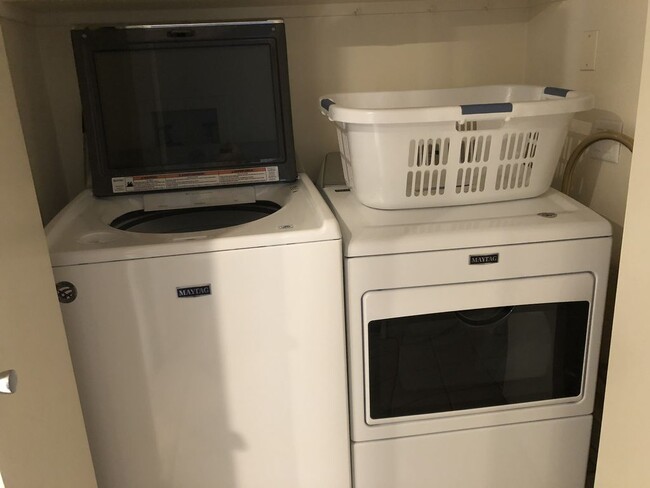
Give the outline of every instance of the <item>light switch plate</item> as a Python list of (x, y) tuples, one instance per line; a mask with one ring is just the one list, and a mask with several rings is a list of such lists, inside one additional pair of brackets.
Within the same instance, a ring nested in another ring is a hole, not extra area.
[(582, 35), (580, 57), (580, 71), (595, 71), (596, 69), (597, 50), (599, 31), (597, 30), (593, 30), (591, 31), (584, 31)]

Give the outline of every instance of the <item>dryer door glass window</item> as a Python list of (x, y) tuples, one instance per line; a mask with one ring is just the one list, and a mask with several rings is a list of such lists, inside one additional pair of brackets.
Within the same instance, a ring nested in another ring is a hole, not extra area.
[(588, 301), (577, 301), (500, 307), (427, 314), (370, 321), (368, 330), (369, 356), (370, 417), (374, 419), (381, 419), (497, 406), (580, 396), (590, 307)]

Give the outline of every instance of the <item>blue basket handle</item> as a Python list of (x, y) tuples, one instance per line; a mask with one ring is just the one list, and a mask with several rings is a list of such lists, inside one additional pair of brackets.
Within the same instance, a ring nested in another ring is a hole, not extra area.
[(573, 90), (571, 90), (555, 87), (546, 87), (544, 90), (544, 94), (554, 96), (562, 97), (566, 98), (567, 94)]
[(329, 112), (329, 108), (332, 107), (330, 106), (335, 104), (335, 102), (334, 101), (328, 98), (324, 98), (320, 100), (320, 104), (322, 108), (325, 112)]
[(495, 113), (508, 113), (513, 111), (513, 103), (486, 103), (484, 104), (474, 104), (460, 105), (463, 116), (464, 115), (490, 114)]

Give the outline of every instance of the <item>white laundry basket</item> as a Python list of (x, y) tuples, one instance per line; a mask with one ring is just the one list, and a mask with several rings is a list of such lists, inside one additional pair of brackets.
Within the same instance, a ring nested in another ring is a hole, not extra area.
[(484, 86), (479, 87), (398, 92), (349, 93), (324, 96), (320, 100), (321, 112), (336, 124), (346, 181), (360, 202), (368, 206), (381, 209), (394, 209), (458, 205), (510, 200), (537, 196), (545, 192), (550, 186), (573, 113), (594, 108), (593, 96), (587, 93), (550, 87), (522, 86)]

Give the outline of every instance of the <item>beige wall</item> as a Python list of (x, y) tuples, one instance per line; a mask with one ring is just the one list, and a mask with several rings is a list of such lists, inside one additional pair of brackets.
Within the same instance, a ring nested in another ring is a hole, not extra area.
[[(624, 133), (634, 137), (646, 20), (647, 0), (566, 0), (534, 8), (528, 26), (526, 81), (533, 84), (548, 84), (589, 91), (596, 96), (596, 110), (577, 116), (587, 123), (582, 125), (588, 129), (596, 119), (602, 118), (622, 121)], [(605, 364), (607, 360), (614, 307), (619, 260), (631, 159), (631, 153), (621, 146), (619, 160), (616, 164), (593, 159), (585, 154), (576, 170), (571, 195), (610, 220), (614, 234), (612, 261), (605, 318), (601, 363)], [(581, 71), (581, 41), (584, 31), (599, 30), (596, 71)], [(583, 135), (569, 138), (574, 147)]]
[[(650, 292), (650, 265), (647, 258), (650, 240), (647, 212), (650, 207), (650, 195), (646, 182), (650, 180), (650, 139), (638, 136), (632, 161), (620, 270), (619, 285), (614, 322), (602, 432), (602, 439), (595, 485), (600, 488), (633, 488), (650, 486), (650, 417), (647, 412), (650, 401), (650, 355), (647, 348), (650, 343), (650, 325), (647, 312), (648, 296)], [(646, 134), (650, 132), (650, 36), (646, 36), (645, 50), (637, 126), (637, 133)]]
[(34, 182), (38, 197), (41, 216), (44, 223), (48, 222), (69, 199), (69, 194), (53, 127), (53, 119), (45, 83), (37, 39), (36, 29), (23, 21), (2, 19), (0, 23), (2, 27), (22, 125)]
[(325, 154), (338, 149), (334, 128), (318, 111), (317, 99), (324, 94), (340, 92), (420, 89), (483, 84), (523, 82), (526, 25), (524, 10), (488, 12), (467, 12), (436, 14), (410, 14), (385, 16), (333, 17), (302, 19), (290, 19), (287, 24), (289, 57), (291, 65), (291, 84), (297, 153), (301, 163), (310, 176), (314, 177)]
[(0, 182), (0, 268), (3, 272), (0, 288), (0, 371), (15, 369), (18, 378), (16, 394), (8, 396), (3, 395), (0, 404), (2, 431), (0, 438), (0, 469), (7, 487), (96, 488), (94, 473), (61, 314), (54, 289), (54, 283), (47, 245), (38, 214), (35, 191), (28, 165), (28, 156), (6, 55), (3, 26), (0, 30), (0, 147), (2, 175)]
[[(625, 133), (634, 135), (648, 0), (563, 0), (525, 10), (525, 1), (511, 2), (509, 8), (491, 10), (461, 9), (470, 0), (454, 0), (460, 10), (425, 12), (408, 7), (412, 2), (349, 5), (215, 10), (83, 12), (35, 15), (36, 28), (24, 23), (3, 21), (16, 93), (42, 214), (45, 222), (84, 186), (80, 109), (69, 36), (70, 26), (98, 22), (108, 23), (278, 16), (287, 18), (294, 125), (299, 162), (313, 178), (324, 154), (337, 148), (333, 129), (318, 112), (316, 101), (320, 95), (338, 91), (406, 89), (507, 82), (565, 86), (594, 92), (598, 109), (623, 121)], [(601, 487), (637, 487), (650, 483), (642, 455), (650, 451), (650, 420), (644, 415), (648, 385), (640, 382), (636, 370), (650, 370), (643, 347), (650, 329), (643, 321), (644, 292), (650, 289), (642, 254), (650, 240), (643, 228), (644, 210), (650, 207), (643, 185), (648, 168), (648, 144), (638, 137), (627, 215), (625, 205), (632, 158), (623, 148), (618, 165), (586, 160), (578, 171), (573, 195), (613, 221), (618, 237), (625, 219), (627, 225), (607, 402), (602, 467), (599, 472)], [(600, 30), (599, 49), (596, 72), (579, 71), (580, 37), (584, 30)], [(650, 125), (650, 116), (640, 113), (639, 132)], [(641, 103), (650, 110), (650, 98), (646, 93)], [(645, 81), (650, 92), (650, 73)]]
[[(634, 135), (639, 82), (640, 78), (647, 0), (566, 0), (549, 5), (535, 8), (528, 26), (526, 81), (530, 83), (561, 86), (589, 91), (595, 95), (597, 112), (582, 117), (589, 120), (599, 117), (621, 120), (625, 134)], [(631, 157), (630, 152), (623, 148), (620, 153), (620, 162), (616, 164), (587, 159), (579, 165), (571, 194), (613, 222), (616, 234), (615, 255), (617, 259), (624, 216)], [(580, 48), (583, 31), (599, 30), (597, 65), (595, 71), (580, 71)]]
[[(424, 12), (412, 2), (319, 5), (270, 8), (174, 10), (51, 13), (35, 15), (36, 28), (9, 25), (10, 58), (41, 208), (45, 222), (85, 186), (82, 148), (80, 104), (69, 37), (70, 26), (101, 22), (109, 23), (151, 21), (208, 20), (223, 18), (279, 16), (286, 17), (296, 148), (300, 166), (314, 178), (325, 153), (338, 149), (333, 128), (318, 112), (316, 101), (323, 94), (340, 91), (391, 90), (493, 83), (531, 83), (584, 89), (596, 93), (598, 108), (623, 121), (625, 132), (633, 135), (647, 0), (627, 0), (623, 9), (617, 0), (567, 0), (541, 5), (529, 11), (523, 1), (501, 0), (489, 3), (504, 7), (477, 11), (470, 0), (456, 0), (457, 11)], [(624, 148), (618, 165), (591, 161), (579, 166), (573, 195), (613, 221), (617, 237), (622, 229), (630, 156)], [(598, 65), (596, 72), (582, 72), (578, 70), (580, 34), (585, 30), (600, 29)]]
[[(526, 81), (535, 84), (542, 83), (589, 91), (596, 97), (596, 110), (578, 116), (588, 130), (593, 121), (599, 118), (623, 121), (623, 132), (635, 136), (636, 117), (646, 19), (647, 0), (565, 0), (548, 6), (534, 8), (528, 26)], [(571, 195), (609, 219), (614, 231), (613, 249), (604, 325), (603, 342), (600, 360), (601, 366), (595, 411), (595, 424), (592, 446), (596, 450), (599, 442), (605, 372), (609, 353), (617, 284), (618, 267), (625, 214), (625, 206), (632, 155), (627, 149), (621, 147), (619, 161), (615, 164), (583, 157), (576, 171)], [(581, 71), (581, 41), (584, 31), (599, 30), (596, 71)], [(568, 138), (574, 147), (583, 135)]]
[[(51, 158), (35, 157), (31, 162), (36, 180), (46, 165), (56, 179), (37, 187), (43, 213), (48, 218), (61, 208), (63, 201), (51, 198), (65, 186), (67, 199), (74, 197), (84, 186), (80, 103), (69, 36), (70, 26), (101, 22), (208, 20), (223, 18), (278, 16), (286, 17), (295, 141), (299, 165), (313, 178), (317, 175), (324, 154), (338, 149), (334, 128), (318, 111), (318, 97), (324, 94), (341, 91), (391, 90), (493, 83), (523, 83), (524, 77), (527, 9), (519, 2), (508, 1), (521, 7), (487, 10), (473, 10), (427, 13), (409, 11), (406, 4), (394, 3), (388, 10), (385, 4), (363, 4), (363, 11), (356, 6), (286, 7), (278, 9), (241, 9), (133, 12), (86, 12), (71, 14), (40, 15), (36, 17), (38, 46), (29, 45), (34, 65), (29, 68), (37, 73), (40, 62), (46, 87), (30, 85), (19, 69), (14, 73), (16, 85), (25, 93), (37, 93), (40, 101), (46, 91), (52, 116), (38, 132), (45, 140), (34, 141), (32, 152), (50, 153)], [(41, 113), (41, 107), (21, 96), (21, 116), (27, 125)], [(16, 66), (23, 58), (25, 43), (16, 40), (13, 59)], [(62, 182), (59, 172), (61, 166), (64, 171)]]

